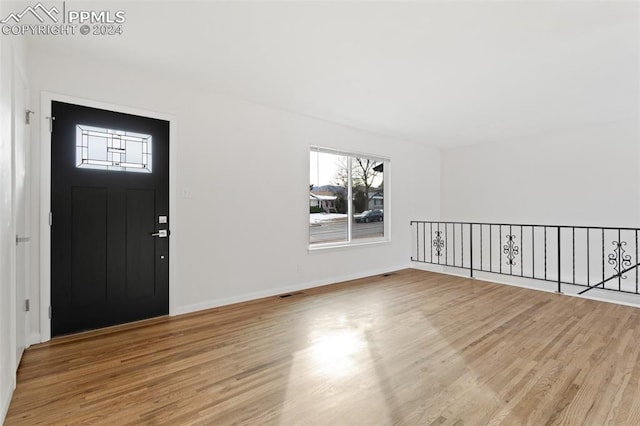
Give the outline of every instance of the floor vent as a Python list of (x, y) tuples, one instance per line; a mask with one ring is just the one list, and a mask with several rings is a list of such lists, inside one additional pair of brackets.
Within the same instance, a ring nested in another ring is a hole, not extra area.
[(389, 272), (391, 273), (385, 273), (381, 275), (384, 277), (388, 277), (396, 274), (393, 272)]
[(290, 293), (277, 296), (277, 297), (282, 299), (303, 294), (303, 292), (297, 292), (295, 293)]

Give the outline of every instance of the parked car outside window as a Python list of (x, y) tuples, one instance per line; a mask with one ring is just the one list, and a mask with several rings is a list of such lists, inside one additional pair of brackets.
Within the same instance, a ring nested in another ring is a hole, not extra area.
[(358, 215), (353, 215), (356, 222), (360, 223), (377, 222), (375, 221), (382, 222), (383, 220), (383, 211), (379, 210), (367, 210)]

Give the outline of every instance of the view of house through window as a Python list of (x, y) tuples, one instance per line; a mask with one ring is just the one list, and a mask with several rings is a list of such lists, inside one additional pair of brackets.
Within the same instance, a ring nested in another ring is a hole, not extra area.
[(310, 166), (309, 203), (310, 207), (309, 240), (310, 245), (332, 243), (364, 242), (368, 239), (379, 239), (385, 237), (384, 224), (384, 174), (385, 160), (356, 154), (344, 153), (318, 148), (310, 148)]

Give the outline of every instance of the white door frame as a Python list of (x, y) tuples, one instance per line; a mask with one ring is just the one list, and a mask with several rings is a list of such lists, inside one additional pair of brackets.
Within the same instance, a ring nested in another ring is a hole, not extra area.
[(176, 315), (176, 278), (177, 274), (176, 241), (177, 228), (176, 203), (176, 164), (177, 121), (174, 116), (162, 113), (86, 99), (49, 92), (42, 92), (41, 98), (40, 119), (41, 126), (40, 130), (41, 168), (40, 197), (40, 341), (44, 342), (51, 339), (51, 320), (48, 315), (51, 304), (51, 231), (49, 224), (49, 213), (51, 209), (51, 142), (50, 123), (47, 117), (51, 117), (51, 101), (57, 101), (100, 109), (170, 121), (169, 178), (169, 215), (171, 227), (171, 239), (169, 253), (169, 315)]
[[(26, 349), (30, 343), (30, 317), (24, 309), (25, 300), (30, 298), (30, 277), (29, 273), (31, 262), (32, 229), (31, 224), (32, 218), (30, 212), (32, 184), (31, 167), (32, 148), (30, 142), (30, 128), (23, 120), (27, 119), (26, 114), (30, 107), (30, 89), (27, 74), (19, 64), (14, 51), (13, 62), (14, 67), (13, 71), (12, 124), (12, 139), (13, 143), (12, 156), (12, 196), (13, 234), (18, 238), (18, 202), (16, 198), (16, 162), (17, 144), (24, 144), (26, 174), (24, 180), (24, 206), (23, 218), (26, 234), (19, 236), (30, 238), (29, 244), (24, 248), (25, 264), (23, 268), (23, 282), (18, 284), (18, 271), (17, 266), (18, 252), (17, 239), (13, 261), (13, 305), (16, 311), (12, 314), (15, 318), (15, 327), (14, 352), (18, 346), (18, 312), (22, 309), (21, 316), (23, 320), (21, 342), (24, 346), (22, 350)], [(22, 140), (17, 140), (17, 121), (22, 121), (23, 129)], [(23, 99), (22, 111), (17, 109), (17, 99), (21, 95)], [(16, 353), (15, 366), (16, 372), (21, 360), (21, 356)], [(18, 288), (19, 284), (24, 286), (21, 293)], [(24, 300), (18, 300), (18, 295), (23, 296)], [(18, 89), (22, 93), (17, 93)]]

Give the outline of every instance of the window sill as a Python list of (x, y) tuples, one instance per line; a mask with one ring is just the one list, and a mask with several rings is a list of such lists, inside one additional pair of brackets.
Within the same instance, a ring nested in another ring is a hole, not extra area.
[(379, 239), (371, 240), (360, 242), (349, 242), (351, 243), (343, 242), (335, 243), (317, 244), (308, 247), (308, 252), (311, 253), (318, 252), (322, 252), (328, 250), (367, 247), (391, 243), (391, 240), (388, 238), (383, 238)]

